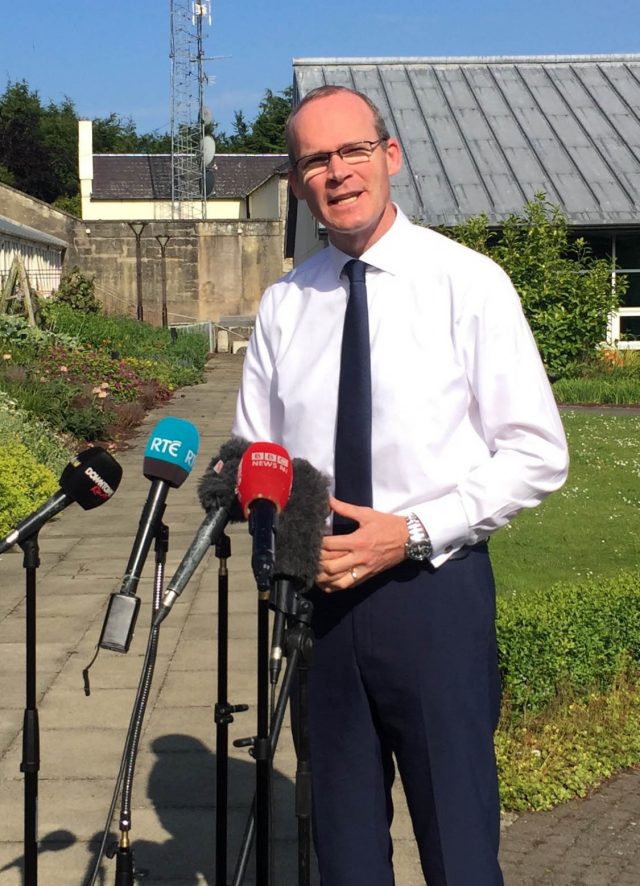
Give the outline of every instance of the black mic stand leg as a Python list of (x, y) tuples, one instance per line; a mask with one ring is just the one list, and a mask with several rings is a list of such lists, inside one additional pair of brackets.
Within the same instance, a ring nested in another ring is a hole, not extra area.
[(39, 723), (36, 703), (36, 571), (40, 564), (37, 532), (19, 543), (24, 552), (23, 565), (26, 571), (26, 698), (23, 725), (23, 753), (20, 769), (24, 774), (24, 886), (37, 886), (38, 873), (37, 818), (38, 788), (38, 774), (40, 766), (39, 733)]
[(269, 676), (268, 665), (269, 643), (269, 592), (260, 591), (258, 602), (258, 669), (257, 692), (257, 734), (252, 750), (256, 763), (256, 796), (255, 807), (256, 829), (256, 886), (271, 886), (271, 779), (272, 757), (269, 736)]
[(231, 554), (230, 537), (223, 532), (215, 546), (215, 555), (219, 559), (218, 580), (218, 644), (217, 665), (218, 677), (217, 684), (218, 698), (215, 706), (216, 740), (216, 857), (215, 880), (216, 886), (227, 886), (228, 816), (228, 727), (233, 721), (233, 713), (248, 711), (248, 704), (230, 705), (227, 698), (228, 688), (228, 574), (227, 561)]
[(297, 712), (294, 741), (297, 759), (296, 778), (295, 807), (298, 824), (298, 886), (310, 886), (311, 830), (312, 793), (310, 756), (308, 682), (313, 640), (310, 630), (307, 626), (303, 632), (295, 633), (291, 641), (300, 643), (300, 653), (297, 657)]

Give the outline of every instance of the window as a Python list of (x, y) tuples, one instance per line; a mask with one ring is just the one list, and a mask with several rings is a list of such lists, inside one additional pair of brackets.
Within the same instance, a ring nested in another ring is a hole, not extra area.
[(610, 317), (610, 330), (609, 339), (612, 343), (617, 342), (621, 348), (640, 349), (640, 230), (634, 231), (617, 232), (609, 234), (581, 234), (588, 244), (593, 258), (606, 258), (616, 263), (616, 270), (612, 272), (612, 283), (615, 287), (616, 276), (624, 274), (627, 279), (627, 290), (621, 300), (619, 311)]

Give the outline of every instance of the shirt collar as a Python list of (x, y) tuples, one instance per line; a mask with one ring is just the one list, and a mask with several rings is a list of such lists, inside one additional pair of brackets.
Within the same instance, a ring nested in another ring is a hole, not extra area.
[[(405, 265), (403, 254), (406, 241), (406, 229), (412, 225), (407, 217), (395, 203), (396, 217), (391, 227), (385, 234), (360, 256), (360, 259), (376, 269), (397, 275)], [(354, 257), (343, 252), (329, 242), (328, 250), (330, 263), (338, 280), (341, 275), (345, 264)]]

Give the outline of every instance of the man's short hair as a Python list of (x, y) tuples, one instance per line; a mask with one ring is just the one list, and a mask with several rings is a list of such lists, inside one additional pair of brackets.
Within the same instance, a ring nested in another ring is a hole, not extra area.
[(341, 93), (348, 93), (359, 98), (368, 106), (372, 113), (376, 132), (379, 139), (390, 139), (390, 134), (380, 111), (373, 101), (365, 94), (347, 87), (336, 85), (326, 85), (314, 89), (307, 93), (299, 104), (290, 112), (285, 125), (285, 136), (290, 164), (294, 163), (296, 159), (293, 152), (292, 122), (299, 111), (307, 104), (314, 100)]

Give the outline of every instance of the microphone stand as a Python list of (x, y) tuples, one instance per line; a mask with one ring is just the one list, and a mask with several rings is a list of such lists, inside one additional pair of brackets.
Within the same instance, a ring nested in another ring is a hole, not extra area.
[(131, 826), (131, 795), (135, 765), (144, 715), (149, 696), (156, 658), (160, 627), (155, 625), (153, 617), (160, 607), (169, 536), (169, 528), (160, 520), (155, 530), (155, 567), (151, 627), (139, 684), (131, 715), (126, 739), (110, 807), (106, 819), (102, 841), (97, 854), (89, 886), (93, 886), (97, 882), (117, 800), (124, 779), (120, 818), (120, 840), (105, 852), (108, 858), (116, 857), (116, 873), (115, 886), (133, 886), (135, 877), (147, 875), (142, 871), (134, 871), (133, 854), (131, 850), (129, 834)]
[(216, 863), (215, 878), (216, 886), (227, 886), (228, 814), (228, 728), (234, 719), (232, 714), (249, 710), (247, 704), (231, 705), (228, 700), (228, 574), (227, 560), (231, 555), (230, 537), (223, 532), (215, 546), (215, 555), (219, 559), (218, 580), (218, 616), (217, 687), (218, 697), (214, 710), (214, 717), (216, 725)]
[(40, 763), (38, 710), (36, 704), (36, 571), (40, 564), (38, 540), (38, 531), (18, 543), (24, 552), (23, 565), (25, 571), (26, 591), (26, 697), (23, 724), (23, 750), (20, 771), (24, 773), (24, 886), (37, 886), (38, 873), (37, 820), (38, 785), (38, 775)]
[(116, 871), (115, 886), (134, 886), (134, 876), (133, 855), (130, 844), (131, 814), (131, 800), (135, 767), (145, 712), (149, 697), (156, 660), (159, 637), (159, 627), (153, 623), (153, 616), (160, 608), (169, 534), (169, 528), (161, 521), (156, 529), (154, 588), (152, 606), (152, 620), (145, 659), (143, 665), (139, 687), (131, 717), (125, 750), (125, 764), (120, 817), (120, 838), (116, 853)]
[[(284, 610), (287, 617), (287, 631), (285, 645), (287, 664), (280, 692), (272, 715), (266, 750), (269, 776), (288, 702), (291, 696), (294, 677), (298, 674), (298, 720), (296, 732), (296, 751), (298, 761), (296, 775), (296, 814), (298, 818), (298, 886), (310, 886), (310, 844), (311, 792), (308, 729), (307, 675), (312, 655), (313, 637), (310, 625), (314, 609), (310, 600), (294, 591), (291, 582), (284, 580), (282, 588), (276, 589), (272, 605), (276, 608), (276, 617)], [(256, 886), (269, 886), (270, 871), (263, 858), (258, 865), (258, 848), (267, 842), (267, 860), (270, 836), (268, 810), (265, 824), (265, 815), (259, 816), (259, 789), (263, 787), (256, 772), (256, 793), (247, 820), (237, 863), (231, 886), (240, 886), (245, 876), (252, 841), (256, 832)], [(250, 747), (254, 757), (258, 737), (234, 740), (235, 747)], [(260, 669), (268, 670), (265, 653), (263, 663), (259, 662), (258, 683), (261, 687)], [(268, 703), (265, 690), (264, 707)], [(264, 646), (258, 637), (259, 649)]]

